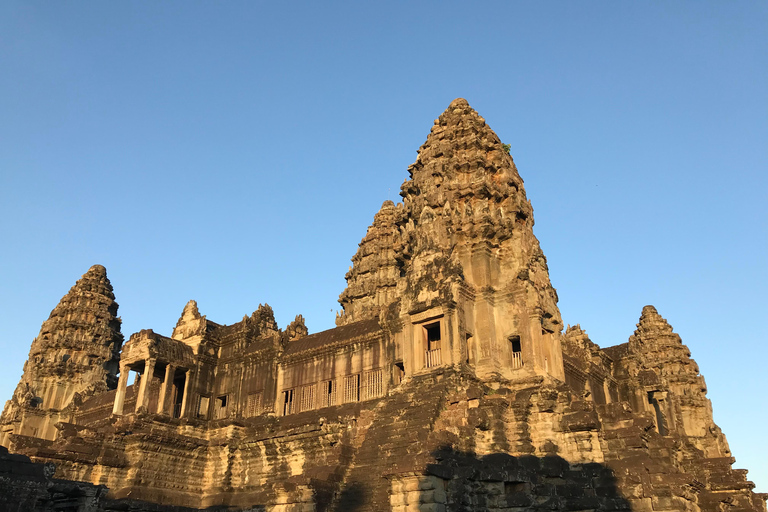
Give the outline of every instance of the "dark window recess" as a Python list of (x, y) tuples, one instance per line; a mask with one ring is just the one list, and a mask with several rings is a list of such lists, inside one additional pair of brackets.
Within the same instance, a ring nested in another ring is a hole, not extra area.
[(465, 333), (465, 346), (467, 355), (466, 360), (466, 364), (471, 364), (473, 357), (472, 350), (473, 352), (472, 333)]
[(514, 335), (509, 337), (510, 346), (511, 352), (511, 365), (513, 369), (523, 368), (521, 340), (519, 335)]
[(336, 383), (332, 380), (328, 380), (323, 383), (323, 387), (324, 395), (322, 398), (322, 406), (325, 407), (336, 405), (337, 401)]
[(426, 351), (425, 354), (425, 362), (424, 367), (427, 368), (438, 366), (441, 364), (440, 342), (441, 336), (440, 321), (429, 324), (423, 325), (424, 342)]
[(287, 390), (283, 392), (283, 415), (290, 415), (293, 411), (294, 391), (292, 388), (291, 390)]
[(223, 395), (216, 398), (215, 407), (215, 419), (221, 419), (227, 417), (227, 411), (228, 395)]
[(429, 344), (430, 349), (438, 348), (438, 343), (441, 339), (440, 325), (439, 321), (431, 324), (424, 326), (427, 334), (427, 340)]
[(184, 389), (185, 385), (185, 377), (184, 375), (174, 378), (173, 387), (173, 405), (172, 418), (181, 418), (181, 408), (183, 400)]
[(198, 405), (197, 416), (202, 419), (208, 419), (208, 411), (210, 403), (210, 397), (201, 395), (198, 401)]
[(401, 383), (405, 375), (404, 364), (403, 362), (398, 362), (393, 366), (395, 366), (394, 371), (394, 382), (396, 385)]
[(656, 392), (651, 390), (648, 394), (648, 402), (653, 406), (656, 416), (658, 433), (663, 436), (668, 435), (668, 429), (667, 422), (658, 399), (655, 396)]

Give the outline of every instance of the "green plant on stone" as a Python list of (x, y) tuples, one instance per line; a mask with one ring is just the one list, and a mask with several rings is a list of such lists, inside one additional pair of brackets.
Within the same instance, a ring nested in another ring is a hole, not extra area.
[(508, 155), (510, 155), (511, 145), (512, 144), (503, 144), (502, 142), (502, 147), (504, 152)]

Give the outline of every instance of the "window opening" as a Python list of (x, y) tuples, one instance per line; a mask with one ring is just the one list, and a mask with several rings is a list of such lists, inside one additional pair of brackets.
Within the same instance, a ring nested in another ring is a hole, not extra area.
[(404, 363), (402, 362), (396, 362), (394, 365), (394, 381), (395, 385), (400, 384), (403, 380), (405, 376)]
[(657, 430), (660, 435), (664, 436), (668, 435), (668, 428), (665, 416), (662, 410), (660, 402), (656, 395), (657, 395), (658, 391), (648, 391), (648, 401), (653, 407), (655, 412), (656, 420)]
[(514, 335), (509, 338), (511, 350), (512, 359), (511, 363), (513, 369), (521, 368), (523, 365), (522, 354), (521, 341), (520, 336)]
[(215, 407), (215, 419), (222, 419), (227, 417), (228, 409), (228, 395), (223, 395), (216, 398)]
[(310, 385), (308, 386), (304, 386), (300, 388), (300, 395), (299, 408), (298, 412), (306, 411), (314, 409), (315, 397), (315, 385)]
[(423, 326), (426, 333), (428, 346), (426, 347), (429, 349), (435, 349), (439, 348), (440, 344), (441, 336), (440, 323), (437, 322)]
[(283, 416), (293, 413), (294, 394), (294, 390), (290, 389), (283, 392)]
[(383, 395), (383, 379), (382, 375), (383, 373), (381, 368), (369, 371), (365, 372), (363, 384), (361, 392), (361, 399), (365, 400), (379, 397)]
[(210, 403), (210, 397), (201, 395), (198, 401), (197, 413), (198, 418), (204, 419), (208, 419), (208, 411)]
[(185, 375), (181, 375), (181, 377), (175, 377), (173, 384), (173, 405), (172, 418), (180, 418), (185, 385)]
[(337, 401), (337, 386), (335, 380), (329, 380), (322, 383), (323, 396), (322, 401), (322, 407), (327, 407), (331, 406), (336, 405)]
[(465, 333), (465, 338), (466, 360), (467, 365), (473, 364), (474, 360), (474, 346), (473, 337), (471, 333)]
[(344, 396), (344, 402), (355, 402), (360, 400), (360, 374), (356, 374), (345, 377)]
[(425, 325), (423, 327), (425, 339), (425, 367), (428, 368), (440, 365), (441, 363), (441, 357), (440, 346), (441, 336), (440, 321)]

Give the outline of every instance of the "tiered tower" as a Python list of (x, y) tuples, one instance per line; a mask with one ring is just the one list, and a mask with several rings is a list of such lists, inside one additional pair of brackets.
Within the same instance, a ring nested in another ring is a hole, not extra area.
[(641, 385), (634, 388), (629, 399), (635, 401), (637, 410), (642, 410), (641, 404), (654, 413), (658, 432), (677, 431), (685, 435), (707, 458), (730, 457), (731, 453), (724, 435), (714, 422), (711, 403), (706, 396), (706, 383), (688, 348), (666, 320), (661, 316), (653, 306), (645, 306), (634, 334), (628, 339), (628, 352), (635, 358), (625, 358), (628, 375)]
[(348, 286), (339, 299), (344, 311), (337, 321), (339, 325), (381, 316), (389, 318), (396, 342), (395, 352), (408, 376), (439, 366), (468, 364), (481, 378), (493, 375), (510, 378), (550, 375), (562, 380), (562, 357), (559, 336), (562, 327), (556, 293), (549, 280), (546, 260), (533, 233), (533, 212), (514, 162), (497, 135), (464, 99), (455, 99), (435, 123), (401, 189), (402, 205), (385, 202), (362, 242), (347, 276)]
[(9, 434), (21, 434), (46, 439), (54, 439), (56, 434), (55, 424), (59, 421), (69, 421), (74, 405), (86, 397), (115, 387), (123, 336), (120, 331), (121, 320), (116, 316), (118, 308), (110, 281), (103, 266), (94, 264), (76, 283), (53, 310), (33, 342), (19, 383), (12, 398), (7, 402), (0, 421), (0, 444), (5, 444)]

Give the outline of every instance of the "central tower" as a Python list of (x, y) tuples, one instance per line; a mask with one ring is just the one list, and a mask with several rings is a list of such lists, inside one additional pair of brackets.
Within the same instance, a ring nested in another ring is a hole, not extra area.
[(526, 197), (522, 181), (506, 146), (469, 104), (462, 98), (454, 100), (436, 121), (409, 170), (410, 178), (401, 186), (402, 203), (384, 202), (352, 260), (354, 264), (346, 276), (347, 288), (338, 299), (344, 310), (337, 320), (339, 325), (377, 317), (393, 332), (395, 357), (406, 377), (444, 366), (468, 366), (481, 378), (503, 377), (509, 380), (547, 374), (564, 381), (562, 355), (559, 338), (562, 324), (555, 290), (550, 283), (546, 259), (533, 232), (533, 209)]

